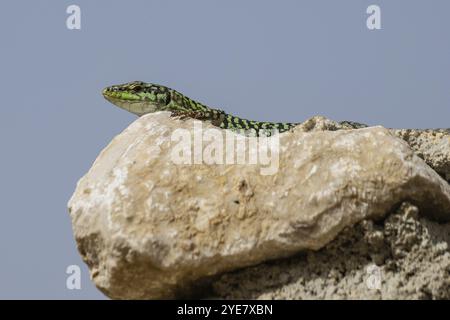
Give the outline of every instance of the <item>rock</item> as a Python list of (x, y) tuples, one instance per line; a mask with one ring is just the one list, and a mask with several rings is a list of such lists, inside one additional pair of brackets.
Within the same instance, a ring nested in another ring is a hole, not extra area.
[[(317, 128), (325, 128), (333, 123), (329, 120), (318, 118), (280, 136), (279, 165), (273, 174), (264, 174), (268, 166), (260, 164), (173, 164), (174, 149), (178, 142), (172, 141), (175, 130), (183, 129), (196, 135), (201, 134), (200, 128), (195, 128), (197, 121), (170, 118), (168, 113), (153, 113), (140, 118), (119, 135), (102, 151), (89, 171), (79, 182), (69, 204), (75, 238), (81, 255), (90, 268), (92, 278), (97, 287), (110, 297), (120, 299), (141, 299), (170, 298), (190, 295), (197, 284), (206, 282), (223, 273), (277, 258), (287, 257), (303, 250), (318, 250), (328, 244), (345, 228), (367, 219), (380, 219), (405, 200), (411, 201), (429, 218), (450, 221), (450, 186), (410, 149), (407, 144), (382, 127), (332, 131), (311, 130), (311, 122)], [(203, 122), (203, 132), (213, 126)], [(252, 150), (248, 155), (255, 155), (257, 150)], [(226, 132), (215, 129), (221, 135)], [(376, 244), (377, 238), (373, 237), (372, 242)]]
[(270, 263), (266, 263), (222, 275), (212, 283), (212, 297), (226, 299), (446, 299), (450, 299), (450, 223), (440, 224), (420, 216), (418, 208), (405, 202), (394, 212), (386, 217), (383, 221), (376, 223), (370, 220), (365, 220), (352, 227), (345, 228), (338, 237), (319, 251), (307, 251), (300, 255)]
[(450, 181), (450, 129), (426, 129), (422, 130), (416, 129), (391, 129), (391, 132), (400, 138), (406, 141), (416, 154), (423, 159), (427, 164), (448, 181)]
[[(404, 140), (418, 156), (422, 158), (425, 162), (445, 179), (450, 182), (450, 129), (388, 129), (391, 133)], [(345, 121), (340, 123), (319, 116), (315, 116), (307, 120), (297, 128), (305, 132), (316, 131), (323, 131), (328, 130), (332, 131), (346, 129), (357, 129), (368, 125)]]

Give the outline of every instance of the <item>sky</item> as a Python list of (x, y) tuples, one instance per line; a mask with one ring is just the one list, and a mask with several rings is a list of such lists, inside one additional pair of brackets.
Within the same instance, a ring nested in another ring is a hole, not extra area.
[[(42, 1), (4, 0), (0, 6), (0, 92), (2, 98), (0, 104), (0, 299), (106, 299), (90, 281), (88, 270), (79, 256), (73, 236), (67, 204), (79, 179), (86, 173), (101, 150), (137, 117), (104, 101), (100, 91), (108, 85), (138, 80), (166, 85), (208, 105), (248, 119), (271, 121), (300, 122), (317, 114), (336, 120), (346, 120), (398, 128), (426, 128), (449, 127), (450, 111), (450, 47), (449, 0), (400, 0), (394, 1), (334, 0), (249, 0), (245, 1), (233, 0), (150, 0)], [(381, 12), (381, 30), (368, 30), (366, 22), (368, 5), (378, 5)], [(77, 4), (81, 11), (81, 30), (68, 29), (66, 8)], [(72, 265), (81, 267), (81, 289), (67, 289), (67, 268)]]

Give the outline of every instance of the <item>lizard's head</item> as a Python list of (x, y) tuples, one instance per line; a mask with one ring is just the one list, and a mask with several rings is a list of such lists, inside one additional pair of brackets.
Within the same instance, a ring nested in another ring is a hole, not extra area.
[(164, 86), (138, 81), (117, 85), (109, 86), (102, 91), (103, 96), (109, 101), (115, 105), (139, 116), (149, 113), (166, 109), (171, 100), (171, 96), (170, 89)]

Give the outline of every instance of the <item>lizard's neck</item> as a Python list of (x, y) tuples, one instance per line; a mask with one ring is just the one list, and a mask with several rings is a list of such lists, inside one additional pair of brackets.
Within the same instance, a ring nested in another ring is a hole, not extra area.
[(177, 91), (172, 89), (170, 92), (171, 101), (168, 106), (169, 111), (175, 111), (196, 112), (200, 111), (202, 112), (206, 112), (212, 108), (210, 108), (198, 102), (193, 100)]

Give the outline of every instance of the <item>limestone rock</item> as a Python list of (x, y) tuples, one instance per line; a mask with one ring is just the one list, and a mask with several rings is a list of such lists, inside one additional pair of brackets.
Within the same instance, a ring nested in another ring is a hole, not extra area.
[[(417, 155), (422, 158), (425, 162), (445, 179), (450, 182), (450, 129), (392, 129), (388, 130), (396, 136), (404, 140)], [(330, 120), (320, 116), (316, 116), (307, 120), (298, 126), (298, 129), (306, 132), (315, 131), (323, 131), (328, 130), (332, 131), (346, 129), (354, 129), (367, 125), (355, 123), (355, 126), (347, 122), (341, 123)]]
[[(280, 142), (278, 171), (271, 175), (261, 174), (265, 166), (261, 164), (173, 164), (173, 133), (176, 129), (190, 130), (196, 136), (200, 131), (191, 119), (183, 120), (170, 118), (168, 113), (153, 113), (138, 119), (119, 135), (102, 151), (89, 171), (79, 182), (69, 204), (74, 233), (80, 253), (91, 270), (91, 277), (98, 288), (111, 298), (130, 299), (168, 298), (189, 294), (194, 285), (224, 272), (291, 255), (302, 250), (318, 250), (335, 238), (343, 229), (366, 219), (380, 219), (396, 206), (406, 200), (410, 201), (431, 218), (446, 221), (450, 219), (450, 186), (405, 144), (382, 126), (356, 130), (316, 131), (305, 132), (302, 126), (279, 136)], [(213, 126), (203, 122), (203, 131)]]
[(421, 130), (417, 129), (391, 129), (391, 132), (400, 138), (406, 141), (416, 154), (420, 157), (446, 180), (450, 182), (450, 129), (425, 129)]
[(215, 298), (228, 299), (390, 299), (450, 299), (450, 223), (437, 223), (420, 216), (418, 208), (405, 202), (394, 212), (388, 215), (385, 220), (377, 223), (369, 220), (365, 220), (354, 226), (346, 228), (334, 240), (319, 251), (308, 251), (294, 257), (279, 260), (275, 263), (266, 263), (222, 275), (213, 282), (211, 295)]

